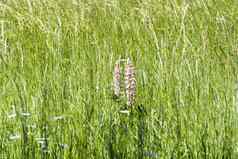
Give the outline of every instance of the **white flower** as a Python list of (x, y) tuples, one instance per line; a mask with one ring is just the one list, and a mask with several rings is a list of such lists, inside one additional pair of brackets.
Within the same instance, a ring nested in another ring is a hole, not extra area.
[(18, 134), (13, 134), (9, 136), (9, 139), (12, 140), (16, 140), (21, 138), (22, 137)]

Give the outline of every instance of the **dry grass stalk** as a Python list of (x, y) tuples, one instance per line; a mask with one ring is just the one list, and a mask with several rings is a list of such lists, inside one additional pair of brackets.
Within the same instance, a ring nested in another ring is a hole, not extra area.
[(114, 95), (117, 97), (121, 96), (120, 95), (120, 61), (118, 60), (115, 65), (114, 70), (113, 79), (114, 77), (113, 81)]
[(134, 67), (130, 59), (128, 57), (127, 62), (125, 66), (125, 86), (126, 90), (127, 104), (128, 106), (132, 106), (134, 102), (135, 98), (136, 90), (136, 86), (135, 71)]

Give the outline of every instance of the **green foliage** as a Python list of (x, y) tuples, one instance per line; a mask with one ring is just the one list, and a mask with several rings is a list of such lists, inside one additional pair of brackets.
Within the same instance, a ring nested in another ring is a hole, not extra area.
[[(0, 132), (0, 158), (63, 158), (71, 159), (108, 158), (112, 159), (129, 158), (147, 159), (160, 158), (190, 158), (205, 159), (238, 158), (238, 132), (237, 113), (235, 109), (235, 83), (237, 79), (238, 55), (237, 43), (238, 39), (238, 1), (234, 0), (166, 0), (147, 0), (143, 1), (135, 0), (58, 0), (1, 0), (0, 5)], [(114, 63), (119, 58), (125, 58), (130, 57), (136, 69), (137, 89), (136, 102), (129, 115), (119, 112), (125, 108), (125, 101), (117, 101), (113, 99), (111, 86)]]

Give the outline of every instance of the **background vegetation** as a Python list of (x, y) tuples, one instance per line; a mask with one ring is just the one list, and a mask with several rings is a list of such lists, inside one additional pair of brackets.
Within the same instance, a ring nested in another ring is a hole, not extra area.
[[(0, 0), (0, 134), (0, 158), (14, 159), (21, 158), (74, 158), (88, 159), (109, 158), (113, 159), (126, 158), (175, 158), (197, 158), (202, 159), (209, 158), (213, 159), (238, 158), (238, 130), (236, 106), (235, 99), (238, 62), (238, 0), (232, 0), (135, 0)], [(130, 57), (136, 68), (137, 90), (136, 103), (129, 115), (119, 112), (126, 106), (124, 101), (117, 102), (113, 100), (111, 86), (113, 69), (115, 62), (119, 57), (124, 58)]]

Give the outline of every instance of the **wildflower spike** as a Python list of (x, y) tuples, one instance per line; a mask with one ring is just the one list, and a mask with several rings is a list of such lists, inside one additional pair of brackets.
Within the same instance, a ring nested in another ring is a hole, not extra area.
[(127, 104), (128, 106), (132, 106), (134, 102), (135, 98), (136, 90), (136, 86), (135, 71), (134, 67), (130, 59), (128, 57), (127, 62), (125, 66), (125, 88), (127, 100)]
[(118, 60), (115, 65), (114, 70), (113, 78), (115, 78), (113, 80), (114, 94), (117, 98), (118, 97), (120, 96), (120, 61)]

